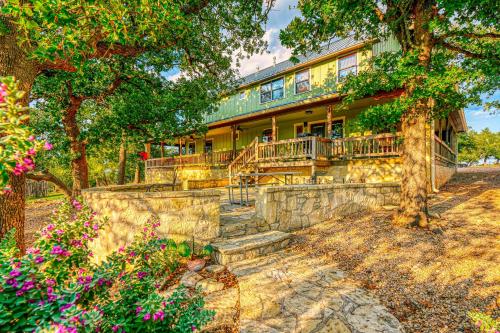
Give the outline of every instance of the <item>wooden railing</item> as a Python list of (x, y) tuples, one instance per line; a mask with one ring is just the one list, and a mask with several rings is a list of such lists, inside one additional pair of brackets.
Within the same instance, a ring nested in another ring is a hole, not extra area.
[(250, 163), (256, 160), (256, 153), (259, 145), (258, 141), (258, 137), (257, 137), (231, 162), (228, 167), (229, 175), (230, 182), (233, 177), (237, 174)]
[(328, 160), (332, 159), (389, 156), (395, 156), (400, 154), (400, 134), (380, 134), (375, 135), (336, 139), (331, 139), (316, 137), (308, 137), (276, 141), (277, 142), (259, 143), (257, 161), (288, 161), (300, 159)]
[(455, 164), (457, 160), (456, 157), (456, 153), (444, 142), (437, 136), (435, 136), (434, 139), (434, 147), (435, 155), (451, 163)]
[(215, 152), (198, 154), (194, 154), (178, 156), (159, 158), (155, 158), (146, 160), (146, 168), (169, 167), (185, 165), (228, 165), (233, 159), (234, 155), (232, 151), (222, 151), (220, 152)]
[[(200, 154), (151, 159), (146, 161), (146, 168), (182, 166), (180, 165), (215, 165), (228, 166), (229, 176), (233, 177), (250, 164), (256, 162), (289, 161), (310, 159), (315, 160), (328, 160), (356, 158), (391, 156), (400, 155), (400, 133), (396, 134), (383, 134), (336, 139), (331, 139), (316, 137), (308, 137), (291, 139), (262, 143), (256, 138), (242, 151), (238, 155), (234, 155), (232, 151), (216, 152), (205, 154)], [(439, 148), (435, 152), (453, 153), (446, 145), (445, 148)]]

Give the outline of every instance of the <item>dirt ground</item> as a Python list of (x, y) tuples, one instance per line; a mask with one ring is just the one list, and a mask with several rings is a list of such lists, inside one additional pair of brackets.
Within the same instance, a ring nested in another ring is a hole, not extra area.
[(407, 332), (473, 332), (466, 312), (473, 310), (484, 311), (498, 318), (500, 300), (500, 169), (477, 168), (461, 170), (440, 192), (431, 198), (431, 212), (437, 216), (432, 221), (430, 230), (421, 230), (396, 227), (391, 224), (391, 217), (395, 210), (383, 210), (369, 214), (361, 213), (320, 225), (298, 232), (295, 250), (308, 252), (312, 256), (322, 256), (326, 259), (338, 263), (339, 268), (347, 272), (352, 280), (375, 294), (403, 324)]
[(36, 232), (49, 223), (52, 211), (62, 202), (59, 200), (53, 200), (39, 199), (27, 202), (26, 209), (25, 234), (26, 243), (28, 248), (33, 242)]

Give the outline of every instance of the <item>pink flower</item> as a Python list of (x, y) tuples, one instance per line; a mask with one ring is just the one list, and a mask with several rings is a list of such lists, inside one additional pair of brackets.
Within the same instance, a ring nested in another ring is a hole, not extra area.
[(44, 262), (44, 257), (42, 256), (37, 256), (34, 261), (36, 264), (40, 264)]
[(90, 227), (90, 223), (91, 222), (88, 221), (84, 222), (84, 227)]
[(82, 207), (81, 203), (74, 199), (73, 198), (72, 203), (73, 207), (77, 210), (81, 210), (82, 208)]
[(14, 277), (19, 277), (21, 274), (21, 272), (17, 269), (13, 269), (9, 274), (11, 277), (16, 278)]
[(97, 231), (99, 229), (99, 225), (98, 224), (94, 224), (93, 226), (93, 230)]
[(162, 249), (160, 250), (164, 250), (166, 247), (166, 245), (165, 244), (161, 244), (160, 248)]
[(138, 314), (142, 311), (142, 307), (138, 306), (136, 308), (136, 314)]
[(65, 253), (65, 251), (60, 247), (62, 246), (56, 245), (52, 248), (52, 249), (50, 253), (50, 254), (57, 255), (62, 255), (60, 254), (64, 255)]
[(23, 290), (19, 290), (16, 292), (16, 296), (18, 296), (18, 297), (23, 295), (24, 293), (24, 291)]
[(44, 149), (48, 151), (53, 149), (53, 145), (50, 143), (46, 141), (44, 144)]
[(53, 230), (55, 227), (55, 225), (54, 224), (51, 224), (47, 225), (46, 229), (49, 231)]
[(32, 134), (30, 137), (29, 135), (28, 141), (32, 142), (35, 141), (35, 138)]
[(57, 229), (56, 232), (58, 235), (61, 235), (65, 232), (63, 230), (59, 229)]
[(161, 320), (162, 322), (164, 319), (164, 312), (161, 310), (160, 310), (154, 314), (153, 317), (153, 321)]
[(40, 253), (40, 249), (31, 247), (32, 248), (27, 249), (27, 253), (30, 254), (38, 254)]
[(112, 331), (115, 332), (117, 332), (119, 330), (120, 326), (119, 325), (115, 325), (112, 327)]
[(36, 152), (34, 148), (30, 148), (27, 153), (27, 155), (32, 156), (36, 154)]
[(9, 285), (13, 287), (17, 287), (18, 286), (18, 282), (15, 278), (11, 278), (6, 280), (7, 285)]
[(146, 321), (150, 319), (151, 317), (150, 313), (146, 313), (143, 317), (143, 320)]
[(192, 331), (196, 331), (196, 329), (197, 329), (195, 325), (192, 325), (191, 328)]
[(56, 283), (57, 282), (53, 279), (47, 279), (46, 282), (47, 286), (54, 286)]
[(140, 280), (144, 278), (146, 275), (147, 277), (147, 273), (145, 272), (138, 272), (137, 275), (138, 279), (140, 279)]
[(119, 254), (121, 252), (124, 252), (124, 246), (120, 246), (118, 250)]

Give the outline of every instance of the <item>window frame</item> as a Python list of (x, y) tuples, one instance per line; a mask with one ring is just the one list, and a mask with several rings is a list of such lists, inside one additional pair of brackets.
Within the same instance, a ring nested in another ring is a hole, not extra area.
[[(208, 138), (210, 139), (205, 139), (203, 145), (203, 153), (211, 153), (214, 151), (214, 139), (212, 138)], [(211, 143), (210, 147), (211, 145), (211, 151), (209, 152), (207, 152), (206, 148), (207, 146), (207, 142), (210, 142)]]
[[(285, 98), (285, 76), (280, 76), (282, 77), (279, 77), (261, 84), (259, 87), (259, 96), (260, 104), (263, 104), (278, 100)], [(272, 83), (278, 81), (282, 79), (283, 84), (282, 88), (283, 92), (282, 97), (278, 98), (273, 98), (273, 93), (274, 91), (272, 87)], [(269, 84), (270, 86), (271, 99), (266, 101), (262, 101), (262, 87)]]
[[(346, 76), (342, 77), (340, 77), (341, 70), (342, 71), (347, 70), (353, 68), (354, 68), (354, 75), (357, 75), (358, 73), (358, 59), (357, 52), (355, 52), (338, 58), (337, 61), (337, 82), (342, 82)], [(356, 60), (354, 65), (344, 68), (341, 69), (340, 66), (340, 61), (343, 59), (351, 57), (354, 56)]]
[[(301, 94), (303, 93), (310, 92), (311, 90), (311, 67), (308, 67), (294, 72), (294, 91), (295, 95)], [(297, 82), (297, 74), (306, 71), (308, 71), (308, 76), (307, 80), (308, 84), (308, 89), (302, 92), (297, 92), (297, 83), (305, 82), (305, 80), (303, 81)]]

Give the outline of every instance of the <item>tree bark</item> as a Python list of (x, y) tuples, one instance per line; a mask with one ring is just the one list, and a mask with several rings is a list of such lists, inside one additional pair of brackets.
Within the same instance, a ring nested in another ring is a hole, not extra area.
[(141, 180), (140, 173), (140, 165), (139, 163), (141, 162), (136, 162), (135, 172), (134, 177), (134, 182), (135, 184), (139, 184)]
[[(0, 35), (0, 77), (5, 76), (14, 76), (17, 80), (19, 85), (19, 89), (25, 92), (24, 98), (20, 101), (22, 105), (27, 106), (32, 85), (36, 77), (40, 72), (40, 64), (29, 59), (25, 53), (25, 49), (20, 47), (17, 43), (16, 31), (14, 26), (0, 16), (1, 21), (10, 31)], [(9, 181), (12, 189), (12, 193), (4, 195), (0, 195), (0, 240), (11, 228), (16, 228), (16, 242), (22, 254), (25, 250), (24, 237), (25, 203), (25, 175), (17, 176), (11, 175)]]
[(122, 136), (119, 153), (118, 174), (117, 184), (122, 186), (125, 182), (126, 169), (127, 149), (127, 139), (125, 131), (122, 131)]
[[(427, 197), (428, 191), (427, 158), (427, 135), (426, 126), (430, 112), (431, 103), (429, 99), (421, 98), (402, 118), (402, 132), (403, 138), (402, 167), (401, 198), (399, 212), (395, 219), (398, 224), (407, 224), (427, 227), (428, 213)], [(419, 65), (428, 69), (430, 65), (431, 55), (433, 44), (432, 36), (428, 29), (432, 9), (426, 0), (417, 1), (415, 12), (414, 50), (418, 52)], [(426, 77), (417, 75), (405, 88), (405, 94), (410, 97)]]
[(72, 189), (72, 196), (75, 197), (81, 195), (81, 190), (89, 187), (88, 174), (88, 166), (86, 158), (86, 144), (80, 139), (80, 130), (76, 118), (77, 113), (83, 101), (83, 97), (77, 97), (72, 95), (70, 90), (70, 102), (68, 108), (64, 111), (62, 119), (63, 126), (70, 143), (71, 161), (71, 167), (73, 184)]
[(37, 181), (47, 181), (53, 183), (56, 187), (60, 189), (66, 197), (71, 198), (71, 191), (65, 183), (47, 170), (44, 170), (38, 173), (30, 173), (26, 175), (26, 178)]

